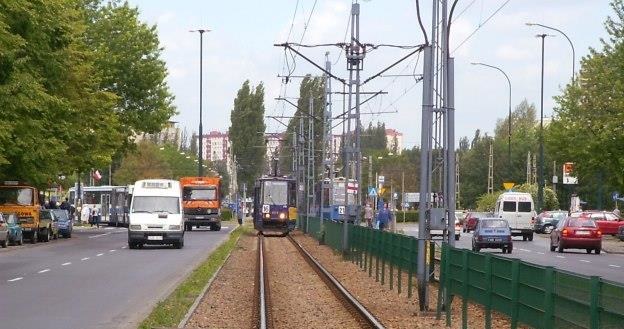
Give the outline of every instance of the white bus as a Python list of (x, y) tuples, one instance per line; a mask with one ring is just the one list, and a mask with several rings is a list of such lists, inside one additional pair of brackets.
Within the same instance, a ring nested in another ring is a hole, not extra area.
[(162, 179), (149, 179), (147, 180), (140, 180), (135, 183), (132, 193), (132, 199), (129, 211), (129, 220), (128, 239), (129, 249), (135, 249), (140, 248), (145, 244), (170, 244), (179, 249), (183, 247), (184, 243), (184, 226), (182, 202), (182, 196), (179, 181)]
[(88, 221), (89, 214), (83, 209), (96, 210), (100, 217), (100, 223), (109, 224), (110, 222), (110, 216), (111, 198), (113, 189), (121, 187), (117, 186), (103, 185), (105, 186), (81, 186), (81, 205), (76, 204), (76, 186), (69, 189), (69, 203), (76, 205), (76, 215), (80, 216), (80, 220), (84, 222)]

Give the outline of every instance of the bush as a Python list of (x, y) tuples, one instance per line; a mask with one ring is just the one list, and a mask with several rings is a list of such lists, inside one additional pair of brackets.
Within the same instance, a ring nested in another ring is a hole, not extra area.
[(232, 215), (233, 217), (232, 210), (228, 208), (222, 208), (221, 211), (221, 220), (224, 221), (228, 221), (232, 220)]

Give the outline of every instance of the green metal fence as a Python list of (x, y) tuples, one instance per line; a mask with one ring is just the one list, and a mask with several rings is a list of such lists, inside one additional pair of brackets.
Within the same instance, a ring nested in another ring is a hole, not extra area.
[[(624, 328), (624, 285), (607, 281), (597, 277), (584, 276), (512, 259), (450, 247), (444, 243), (442, 251), (441, 289), (445, 295), (446, 310), (450, 309), (451, 295), (462, 296), (462, 327), (467, 329), (467, 302), (472, 301), (485, 306), (485, 328), (491, 328), (491, 311), (496, 310), (510, 317), (512, 329), (521, 323), (537, 328), (585, 328), (589, 329), (608, 328)], [(451, 324), (450, 312), (446, 312), (447, 325)]]

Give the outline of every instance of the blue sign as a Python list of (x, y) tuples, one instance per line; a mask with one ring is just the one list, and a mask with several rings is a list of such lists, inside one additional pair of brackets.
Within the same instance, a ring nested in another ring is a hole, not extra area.
[(617, 201), (618, 200), (620, 196), (619, 197), (619, 192), (613, 192), (612, 195), (612, 199), (613, 201)]
[(369, 187), (368, 194), (370, 197), (374, 197), (378, 196), (377, 190), (373, 187)]

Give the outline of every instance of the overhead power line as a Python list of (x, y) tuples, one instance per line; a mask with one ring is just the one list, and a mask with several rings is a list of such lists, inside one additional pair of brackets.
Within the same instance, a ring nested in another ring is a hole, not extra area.
[(477, 28), (470, 33), (458, 46), (454, 48), (452, 52), (454, 52), (462, 46), (478, 31), (486, 24), (501, 10), (512, 0), (507, 0), (501, 5), (490, 15), (481, 23), (477, 26)]

